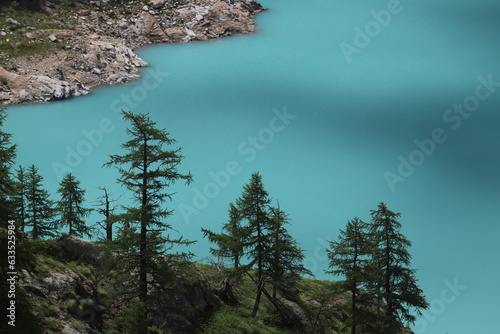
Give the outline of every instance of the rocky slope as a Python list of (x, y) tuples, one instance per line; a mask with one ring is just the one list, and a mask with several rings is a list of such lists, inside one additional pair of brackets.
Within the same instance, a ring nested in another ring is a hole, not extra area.
[[(258, 314), (255, 318), (249, 316), (253, 308), (255, 296), (255, 282), (246, 276), (230, 279), (232, 271), (222, 265), (209, 260), (210, 264), (176, 262), (171, 267), (169, 279), (160, 283), (151, 277), (148, 289), (153, 307), (149, 314), (153, 328), (148, 333), (164, 334), (171, 333), (225, 334), (230, 333), (272, 333), (281, 334), (312, 333), (325, 333), (338, 334), (347, 333), (346, 321), (350, 316), (349, 294), (339, 283), (306, 278), (299, 278), (297, 293), (278, 293), (277, 298), (262, 298)], [(123, 275), (116, 267), (109, 252), (103, 252), (102, 244), (67, 235), (55, 239), (31, 241), (23, 244), (32, 256), (25, 257), (24, 268), (19, 274), (16, 296), (18, 310), (21, 310), (21, 290), (25, 303), (31, 306), (25, 309), (23, 326), (30, 322), (37, 330), (23, 328), (23, 333), (68, 334), (95, 334), (99, 333), (116, 334), (124, 332), (124, 322), (127, 317), (133, 321), (138, 318), (130, 318), (133, 301), (124, 294), (124, 286), (134, 281), (137, 272)], [(16, 333), (20, 331), (5, 331), (0, 324), (0, 333)], [(413, 334), (408, 328), (399, 334)]]
[(22, 38), (33, 42), (46, 42), (57, 46), (47, 53), (10, 59), (8, 68), (0, 67), (0, 104), (34, 103), (68, 98), (88, 94), (95, 86), (124, 83), (138, 77), (138, 68), (148, 65), (132, 51), (144, 45), (154, 43), (183, 43), (206, 40), (237, 34), (250, 33), (256, 30), (253, 20), (253, 15), (263, 10), (262, 6), (254, 0), (229, 1), (213, 0), (192, 0), (188, 1), (162, 0), (152, 0), (146, 4), (142, 1), (133, 0), (125, 4), (113, 5), (108, 0), (94, 1), (79, 0), (68, 13), (58, 15), (57, 6), (53, 5), (54, 16), (66, 16), (60, 20), (58, 29), (37, 29), (30, 25), (23, 26), (14, 18), (9, 17), (4, 20), (5, 24), (0, 26), (0, 38), (4, 38), (7, 43), (16, 43), (8, 38), (12, 31), (23, 33)]
[[(116, 318), (120, 316), (127, 306), (124, 301), (117, 301), (113, 284), (113, 271), (109, 271), (103, 264), (106, 259), (95, 242), (66, 235), (57, 239), (37, 242), (34, 246), (36, 265), (32, 271), (23, 270), (19, 283), (28, 294), (37, 315), (41, 317), (45, 333), (76, 333), (85, 334), (106, 332)], [(165, 296), (164, 309), (161, 310), (162, 320), (169, 319), (168, 324), (169, 331), (177, 333), (192, 332), (199, 321), (220, 308), (223, 304), (205, 277), (192, 263), (183, 269), (178, 278), (172, 281), (173, 287), (167, 291), (160, 290), (153, 293)]]

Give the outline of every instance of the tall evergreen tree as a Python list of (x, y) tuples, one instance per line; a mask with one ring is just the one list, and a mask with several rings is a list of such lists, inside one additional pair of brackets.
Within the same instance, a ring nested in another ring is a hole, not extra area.
[(418, 286), (415, 271), (409, 268), (411, 260), (411, 256), (407, 249), (411, 246), (411, 242), (400, 232), (401, 226), (398, 220), (402, 214), (390, 211), (384, 203), (380, 203), (376, 210), (371, 210), (372, 221), (370, 228), (371, 238), (375, 248), (372, 253), (372, 262), (376, 269), (376, 273), (375, 280), (380, 283), (381, 291), (376, 291), (375, 294), (380, 293), (385, 304), (385, 326), (384, 333), (396, 334), (400, 332), (403, 322), (413, 323), (416, 318), (411, 312), (414, 308), (419, 315), (422, 309), (428, 309), (428, 304), (422, 291)]
[[(23, 233), (19, 233), (19, 229), (16, 228), (12, 229), (11, 221), (16, 224), (18, 218), (15, 211), (16, 203), (16, 192), (14, 178), (11, 170), (14, 165), (16, 156), (16, 145), (11, 143), (11, 135), (3, 131), (4, 123), (6, 116), (5, 108), (0, 107), (0, 252), (5, 263), (0, 266), (0, 304), (1, 310), (6, 310), (11, 307), (9, 293), (9, 284), (6, 284), (7, 280), (13, 278), (17, 281), (17, 277), (8, 272), (16, 272), (20, 273), (24, 270), (31, 270), (33, 266), (34, 262), (28, 241)], [(30, 333), (37, 334), (42, 332), (40, 319), (33, 314), (32, 300), (24, 288), (17, 286), (16, 290), (15, 299), (16, 305), (15, 326), (12, 326), (7, 323), (13, 319), (4, 316), (4, 318), (0, 323), (0, 332), (8, 334), (21, 333)], [(7, 265), (7, 260), (10, 260), (15, 257), (15, 263)], [(15, 250), (12, 250), (12, 242), (15, 241)]]
[(17, 145), (11, 143), (11, 139), (12, 135), (3, 131), (5, 120), (7, 116), (4, 108), (0, 108), (0, 220), (4, 223), (13, 218), (13, 205), (11, 196), (13, 195), (14, 191), (15, 183), (14, 183), (11, 170), (15, 162)]
[(26, 218), (27, 216), (27, 225), (31, 227), (31, 231), (29, 233), (32, 239), (38, 239), (46, 237), (53, 237), (55, 234), (54, 218), (55, 214), (54, 205), (47, 190), (43, 189), (43, 177), (39, 174), (38, 169), (34, 164), (28, 168), (26, 179), (27, 203)]
[(57, 203), (57, 211), (60, 217), (58, 224), (59, 227), (63, 227), (67, 226), (69, 230), (68, 234), (80, 237), (85, 235), (90, 236), (90, 228), (86, 226), (84, 219), (90, 214), (91, 210), (83, 207), (85, 191), (80, 187), (80, 183), (75, 176), (68, 172), (63, 178), (57, 191), (60, 195), (60, 199)]
[(27, 215), (26, 216), (27, 207), (26, 209), (27, 201), (27, 191), (25, 169), (20, 165), (16, 171), (16, 177), (15, 192), (13, 198), (14, 203), (15, 207), (15, 218), (18, 228), (19, 226), (20, 231), (25, 232), (26, 219)]
[(251, 317), (255, 317), (259, 308), (262, 292), (265, 286), (265, 268), (266, 260), (271, 249), (271, 241), (269, 231), (271, 224), (268, 207), (271, 201), (267, 192), (264, 187), (260, 173), (253, 173), (249, 183), (244, 186), (243, 192), (241, 197), (237, 199), (236, 204), (239, 209), (242, 218), (246, 220), (248, 228), (247, 235), (245, 241), (245, 252), (252, 262), (246, 268), (256, 266), (257, 273), (256, 284), (257, 291)]
[(238, 209), (234, 205), (233, 203), (230, 203), (229, 214), (229, 221), (222, 227), (223, 233), (218, 234), (206, 229), (202, 229), (204, 236), (208, 238), (210, 242), (215, 243), (218, 248), (210, 248), (211, 254), (220, 258), (227, 258), (232, 260), (234, 269), (238, 269), (243, 254), (244, 240), (246, 233), (246, 228), (241, 226), (241, 216)]
[[(297, 242), (290, 235), (284, 226), (289, 222), (286, 213), (278, 208), (273, 208), (269, 205), (271, 201), (267, 192), (264, 188), (261, 175), (253, 172), (249, 183), (244, 186), (242, 194), (236, 201), (236, 205), (230, 204), (229, 215), (229, 222), (224, 225), (222, 233), (218, 234), (205, 229), (201, 229), (211, 242), (216, 244), (218, 248), (211, 248), (211, 253), (219, 257), (228, 258), (233, 260), (236, 276), (249, 275), (256, 285), (256, 294), (252, 311), (249, 317), (255, 317), (259, 309), (262, 293), (274, 305), (277, 311), (295, 325), (300, 325), (300, 320), (291, 317), (285, 306), (276, 298), (278, 289), (285, 297), (296, 297), (298, 290), (298, 278), (303, 274), (313, 275), (303, 265), (304, 255)], [(266, 284), (273, 286), (273, 294), (267, 291)], [(249, 270), (255, 269), (255, 275)], [(240, 263), (246, 259), (247, 263)]]
[(369, 256), (371, 253), (371, 245), (367, 233), (367, 224), (357, 218), (349, 220), (345, 229), (340, 231), (339, 241), (331, 241), (327, 253), (330, 262), (328, 267), (334, 269), (326, 272), (336, 275), (344, 276), (344, 285), (346, 290), (351, 292), (350, 312), (351, 316), (348, 322), (351, 329), (351, 334), (355, 334), (357, 329), (362, 326), (370, 319), (367, 315), (366, 299), (371, 297), (365, 293), (361, 294), (361, 289), (369, 279), (368, 275), (369, 271)]
[(269, 232), (271, 240), (271, 250), (269, 254), (268, 266), (267, 270), (273, 287), (273, 298), (276, 298), (278, 289), (285, 293), (292, 294), (297, 298), (298, 288), (298, 281), (302, 275), (312, 275), (312, 272), (304, 267), (303, 262), (305, 257), (303, 251), (299, 246), (297, 242), (288, 232), (285, 225), (289, 223), (288, 215), (279, 208), (270, 208), (270, 227)]
[[(152, 283), (148, 276), (157, 282), (159, 278), (160, 270), (159, 265), (166, 259), (162, 255), (166, 250), (166, 246), (191, 244), (182, 238), (173, 239), (165, 237), (163, 233), (171, 229), (171, 225), (164, 222), (165, 218), (172, 214), (171, 210), (164, 208), (164, 203), (173, 197), (173, 193), (165, 191), (178, 180), (183, 180), (189, 184), (192, 180), (192, 175), (179, 173), (177, 168), (183, 157), (180, 153), (180, 148), (172, 150), (166, 150), (163, 146), (175, 144), (175, 140), (164, 130), (156, 128), (156, 123), (151, 120), (148, 114), (134, 114), (130, 112), (123, 112), (123, 119), (132, 124), (126, 131), (130, 139), (121, 146), (126, 152), (122, 155), (111, 155), (110, 160), (105, 166), (116, 166), (120, 174), (119, 182), (131, 191), (136, 206), (125, 207), (126, 212), (123, 216), (130, 224), (130, 228), (124, 228), (115, 243), (121, 247), (121, 253), (128, 258), (128, 263), (132, 268), (124, 267), (125, 270), (138, 270), (138, 293), (139, 302), (145, 305), (142, 319), (145, 325), (148, 323), (148, 314), (151, 309), (147, 286)], [(140, 326), (143, 330), (146, 326)]]

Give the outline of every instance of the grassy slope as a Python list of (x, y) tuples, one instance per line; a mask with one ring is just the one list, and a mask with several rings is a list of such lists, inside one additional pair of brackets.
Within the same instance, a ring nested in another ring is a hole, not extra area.
[[(226, 304), (222, 308), (211, 315), (198, 327), (197, 333), (223, 334), (266, 333), (270, 334), (299, 333), (304, 332), (288, 328), (276, 313), (273, 306), (263, 297), (257, 317), (253, 319), (248, 317), (253, 307), (255, 288), (249, 277), (234, 285), (234, 291), (237, 302), (233, 305)], [(340, 290), (337, 283), (307, 278), (302, 278), (300, 282), (301, 293), (297, 302), (305, 312), (308, 320), (304, 321), (308, 333), (344, 333), (338, 330), (343, 324), (333, 316), (335, 312), (339, 313), (343, 301), (347, 299), (348, 295)], [(100, 273), (90, 264), (80, 261), (68, 261), (54, 239), (49, 241), (37, 241), (34, 248), (36, 265), (33, 271), (35, 277), (41, 278), (49, 276), (56, 272), (63, 272), (67, 269), (74, 271), (82, 280), (84, 284), (96, 289), (104, 295), (112, 288), (106, 285), (105, 273)], [(70, 323), (77, 328), (81, 325), (81, 321), (71, 316), (68, 310), (76, 305), (85, 308), (85, 300), (79, 300), (77, 294), (72, 291), (66, 291), (67, 299), (55, 302), (49, 298), (44, 298), (31, 294), (35, 311), (43, 320), (45, 333), (58, 333), (62, 330), (64, 323)], [(213, 286), (218, 287), (223, 276), (212, 266), (204, 264), (195, 264), (197, 270), (203, 274)], [(311, 300), (321, 303), (324, 307), (311, 307)], [(111, 328), (111, 319), (107, 319), (107, 328)]]
[[(0, 66), (8, 67), (12, 59), (17, 57), (51, 53), (58, 49), (66, 47), (64, 41), (57, 43), (52, 43), (47, 37), (31, 39), (26, 37), (27, 32), (45, 29), (69, 29), (73, 20), (71, 17), (71, 11), (68, 6), (61, 5), (62, 10), (59, 11), (59, 17), (52, 17), (39, 12), (26, 9), (21, 9), (12, 5), (2, 5), (0, 8), (0, 31), (6, 32), (6, 36), (0, 36)], [(16, 20), (22, 26), (27, 27), (18, 28), (14, 25), (6, 22), (10, 18)]]
[[(248, 317), (252, 310), (255, 296), (255, 285), (248, 276), (234, 286), (234, 291), (237, 301), (237, 305), (226, 305), (216, 313), (200, 328), (199, 332), (208, 334), (247, 333), (303, 333), (304, 330), (289, 328), (274, 310), (274, 306), (263, 296), (257, 317), (253, 319)], [(341, 313), (342, 304), (349, 298), (347, 293), (342, 291), (338, 283), (325, 280), (318, 280), (310, 278), (301, 278), (299, 298), (295, 301), (305, 313), (307, 318), (304, 322), (308, 333), (344, 333), (336, 330), (342, 327), (342, 323), (333, 316), (334, 311)], [(196, 264), (197, 268), (205, 275), (213, 286), (219, 286), (223, 276), (213, 266), (202, 264)], [(323, 307), (312, 307), (313, 302), (320, 303)]]

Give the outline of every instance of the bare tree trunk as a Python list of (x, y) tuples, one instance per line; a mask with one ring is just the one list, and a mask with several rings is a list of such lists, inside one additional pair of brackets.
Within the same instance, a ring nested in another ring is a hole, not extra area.
[(254, 305), (252, 312), (250, 316), (251, 318), (255, 318), (257, 314), (259, 308), (262, 291), (264, 287), (264, 283), (262, 279), (260, 279), (257, 288), (257, 293)]

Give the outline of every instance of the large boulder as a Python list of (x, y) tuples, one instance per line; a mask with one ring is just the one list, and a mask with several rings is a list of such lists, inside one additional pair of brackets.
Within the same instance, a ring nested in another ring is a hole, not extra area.
[(75, 259), (79, 259), (95, 264), (100, 264), (103, 258), (103, 253), (99, 250), (99, 246), (95, 242), (88, 240), (69, 235), (63, 235), (59, 240), (61, 247), (71, 258)]

